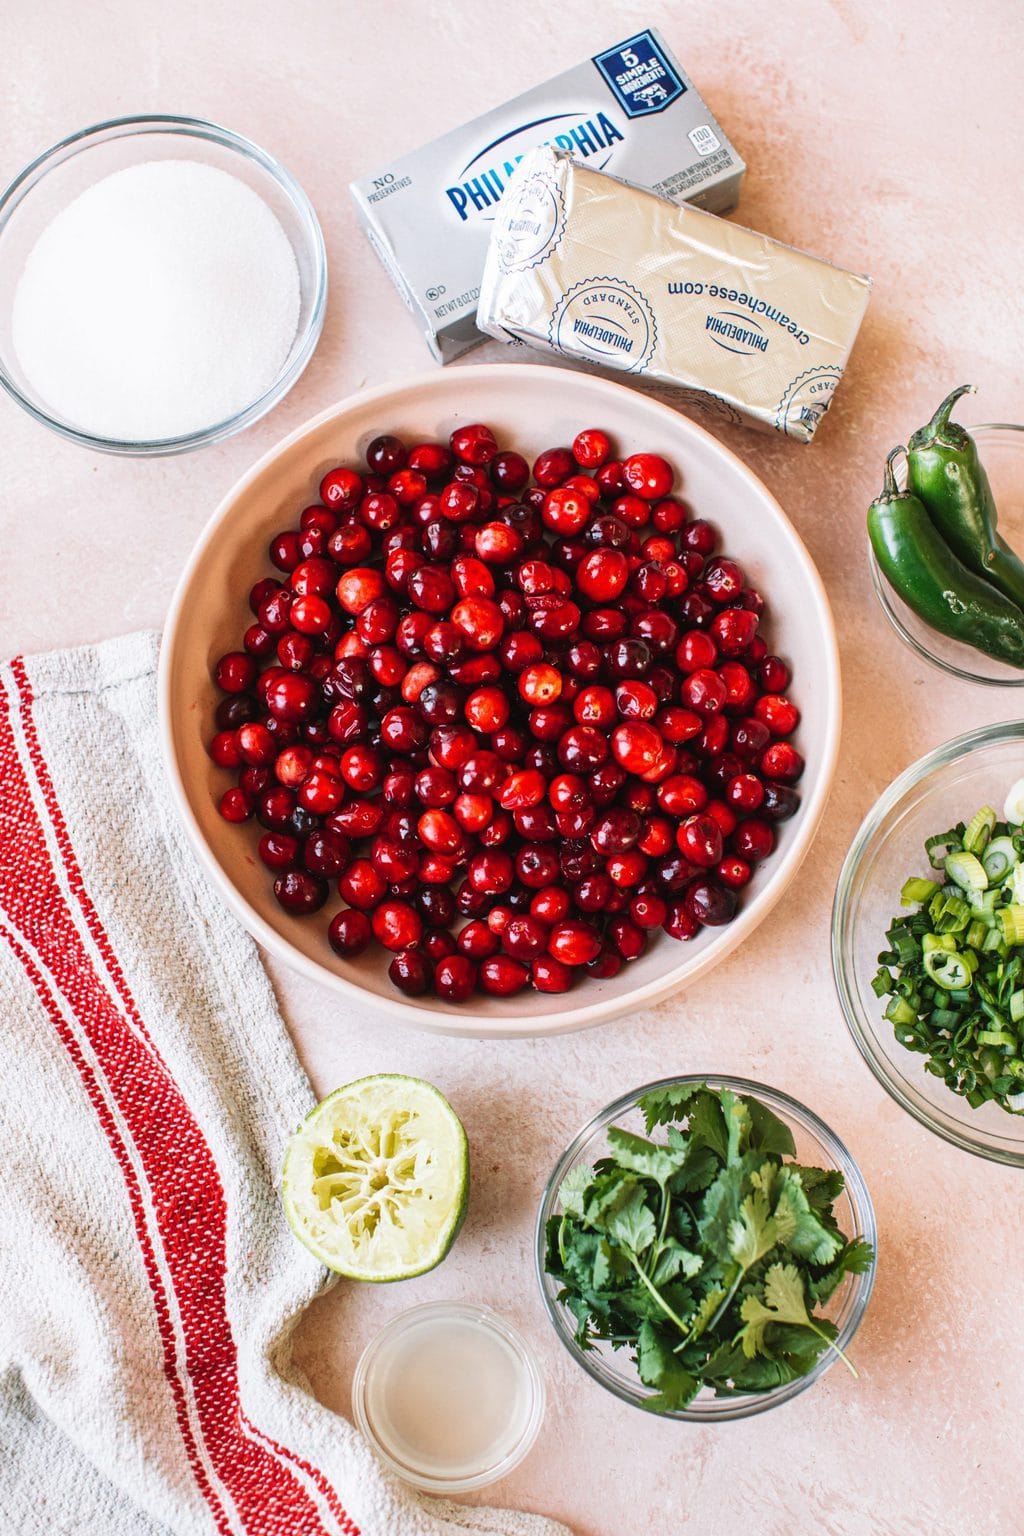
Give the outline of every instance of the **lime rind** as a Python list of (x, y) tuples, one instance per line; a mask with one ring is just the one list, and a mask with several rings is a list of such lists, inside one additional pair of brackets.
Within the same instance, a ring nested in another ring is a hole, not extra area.
[(446, 1256), (464, 1220), (468, 1196), (469, 1154), (464, 1128), (445, 1098), (427, 1081), (396, 1074), (377, 1074), (340, 1087), (313, 1110), (292, 1137), (285, 1155), (282, 1189), (286, 1217), (295, 1235), (331, 1270), (347, 1277), (374, 1282), (389, 1282), (424, 1274)]

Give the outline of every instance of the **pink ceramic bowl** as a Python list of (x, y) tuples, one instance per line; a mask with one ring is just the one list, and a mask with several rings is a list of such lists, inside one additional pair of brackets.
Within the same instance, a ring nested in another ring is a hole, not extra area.
[[(638, 392), (601, 378), (541, 364), (463, 366), (363, 392), (321, 414), (262, 458), (227, 495), (201, 536), (183, 572), (165, 627), (159, 684), (163, 747), (173, 794), (198, 859), (233, 913), (271, 954), (342, 997), (371, 1003), (393, 1019), (434, 1032), (491, 1037), (557, 1033), (592, 1025), (652, 1004), (709, 972), (765, 918), (797, 872), (821, 819), (835, 769), (841, 714), (838, 654), (828, 599), (804, 545), (769, 492), (738, 458), (697, 424)], [(530, 456), (591, 426), (607, 430), (622, 453), (648, 450), (662, 454), (678, 469), (683, 494), (699, 514), (720, 526), (725, 547), (769, 600), (768, 643), (794, 665), (794, 697), (805, 706), (797, 741), (807, 763), (798, 815), (779, 827), (778, 847), (745, 891), (737, 919), (684, 945), (658, 933), (645, 955), (609, 980), (586, 979), (565, 995), (524, 994), (504, 999), (475, 996), (461, 1007), (430, 999), (408, 1000), (387, 979), (387, 956), (376, 948), (349, 962), (333, 955), (325, 933), (336, 902), (308, 919), (291, 918), (280, 909), (255, 851), (260, 829), (228, 825), (218, 815), (217, 802), (230, 780), (206, 755), (217, 697), (210, 664), (237, 644), (251, 618), (246, 600), (252, 583), (270, 570), (265, 551), (273, 532), (293, 524), (330, 466), (357, 459), (373, 436), (390, 431), (406, 438), (447, 438), (455, 425), (474, 421), (490, 423), (501, 442)]]

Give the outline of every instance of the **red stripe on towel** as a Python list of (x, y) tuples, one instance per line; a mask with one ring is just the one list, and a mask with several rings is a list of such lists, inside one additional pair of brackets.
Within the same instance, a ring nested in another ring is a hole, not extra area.
[[(6, 699), (0, 701), (0, 842), (9, 853), (0, 875), (0, 897), (11, 921), (41, 958), (100, 1063), (107, 1090), (125, 1124), (143, 1170), (184, 1339), (186, 1371), (205, 1450), (250, 1536), (329, 1536), (311, 1496), (283, 1460), (284, 1453), (276, 1455), (246, 1432), (239, 1387), (237, 1352), (228, 1317), (225, 1278), (227, 1262), (226, 1199), (214, 1157), (186, 1101), (153, 1046), (114, 950), (88, 893), (38, 741), (31, 710), (33, 694), (21, 659), (11, 665), (20, 695), (21, 723), (36, 780), (50, 819), (68, 882), (122, 1006), (118, 1006), (96, 967), (62, 895), (13, 732)], [(92, 1101), (103, 1093), (80, 1052), (77, 1067)], [(322, 1473), (299, 1463), (323, 1490), (330, 1487)], [(168, 1302), (150, 1274), (155, 1307)], [(347, 1536), (358, 1536), (356, 1528), (338, 1505)], [(190, 1454), (190, 1463), (199, 1483), (202, 1470)], [(141, 1243), (146, 1227), (136, 1216)]]

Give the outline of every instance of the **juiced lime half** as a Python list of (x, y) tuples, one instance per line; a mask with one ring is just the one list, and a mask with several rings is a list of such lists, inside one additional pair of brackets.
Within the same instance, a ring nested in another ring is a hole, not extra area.
[(401, 1075), (383, 1074), (360, 1079), (336, 1090), (313, 1110), (291, 1138), (284, 1161), (282, 1189), (286, 1217), (297, 1237), (329, 1268), (350, 1278), (378, 1282), (405, 1279), (429, 1271), (446, 1256), (464, 1219), (468, 1195), (469, 1155), (464, 1128), (444, 1097), (429, 1082)]

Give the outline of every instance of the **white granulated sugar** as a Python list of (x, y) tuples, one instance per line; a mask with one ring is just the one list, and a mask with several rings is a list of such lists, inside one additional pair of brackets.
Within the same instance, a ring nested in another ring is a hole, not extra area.
[(99, 180), (54, 218), (32, 248), (16, 290), (12, 318), (13, 343), (26, 377), (51, 411), (92, 436), (149, 442), (189, 434), (222, 422), (255, 401), (276, 378), (295, 338), (300, 306), (299, 276), (294, 251), (276, 216), (258, 194), (231, 174), (194, 161), (170, 160), (139, 164)]

